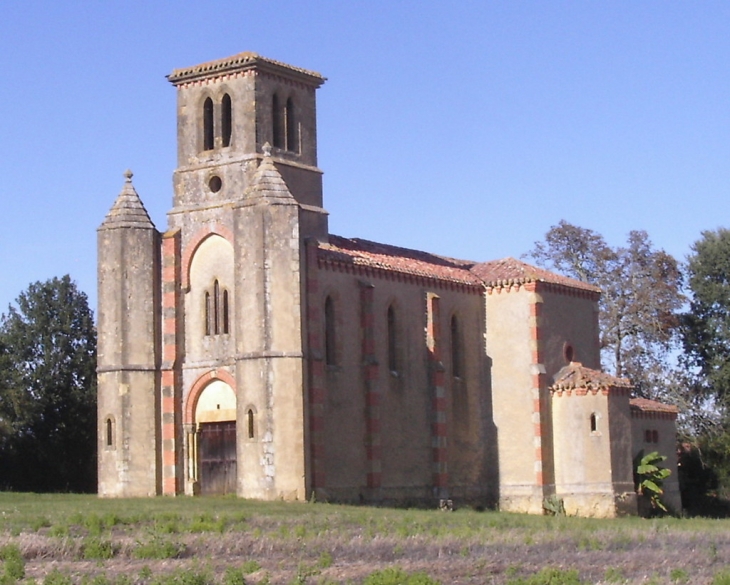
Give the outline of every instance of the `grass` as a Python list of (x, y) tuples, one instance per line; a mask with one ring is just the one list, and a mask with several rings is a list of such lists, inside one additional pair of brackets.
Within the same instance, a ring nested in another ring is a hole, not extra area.
[(101, 500), (94, 496), (0, 493), (0, 585), (31, 583), (53, 585), (167, 585), (228, 585), (369, 583), (385, 584), (389, 578), (402, 583), (527, 584), (595, 583), (662, 584), (686, 583), (730, 585), (730, 575), (722, 571), (730, 562), (730, 521), (702, 519), (583, 519), (561, 516), (537, 516), (465, 510), (448, 513), (431, 510), (405, 510), (319, 504), (250, 501), (233, 498), (162, 498), (127, 500)]

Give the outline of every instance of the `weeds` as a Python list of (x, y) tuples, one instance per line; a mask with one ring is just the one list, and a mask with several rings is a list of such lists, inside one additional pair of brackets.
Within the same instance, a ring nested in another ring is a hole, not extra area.
[(373, 572), (363, 581), (363, 585), (440, 585), (440, 582), (433, 579), (425, 573), (421, 572), (409, 574), (397, 567), (391, 567), (382, 570)]
[(564, 570), (553, 568), (546, 568), (533, 575), (525, 579), (517, 579), (508, 581), (507, 585), (582, 585), (577, 570)]
[(18, 547), (14, 543), (0, 548), (0, 560), (2, 560), (2, 572), (0, 572), (0, 585), (12, 585), (18, 580), (25, 578), (25, 561)]
[(137, 545), (133, 551), (133, 557), (140, 559), (166, 559), (179, 558), (185, 552), (185, 545), (156, 536), (145, 542), (137, 542)]

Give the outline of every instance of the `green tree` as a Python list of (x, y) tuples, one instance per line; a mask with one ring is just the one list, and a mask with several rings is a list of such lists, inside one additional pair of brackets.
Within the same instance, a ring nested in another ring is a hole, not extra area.
[(637, 394), (650, 398), (665, 397), (672, 382), (670, 355), (677, 343), (680, 322), (679, 312), (684, 302), (682, 292), (683, 276), (677, 261), (663, 250), (656, 250), (645, 231), (630, 231), (626, 247), (611, 248), (596, 231), (575, 226), (561, 219), (558, 225), (551, 227), (542, 242), (537, 242), (528, 255), (539, 265), (600, 287), (603, 293), (599, 302), (600, 338), (603, 366), (616, 376), (632, 378)]
[(690, 364), (696, 367), (700, 377), (699, 394), (714, 401), (718, 409), (727, 415), (730, 407), (730, 230), (722, 228), (717, 230), (702, 232), (702, 238), (693, 245), (687, 268), (690, 294), (690, 310), (684, 317), (684, 348)]
[(68, 276), (31, 284), (17, 299), (0, 321), (0, 466), (3, 470), (0, 487), (18, 490), (51, 491), (91, 491), (95, 490), (96, 410), (96, 335), (92, 315), (86, 296)]

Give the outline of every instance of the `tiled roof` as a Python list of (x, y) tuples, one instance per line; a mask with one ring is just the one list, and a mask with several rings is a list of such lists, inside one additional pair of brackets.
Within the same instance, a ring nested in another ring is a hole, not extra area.
[(355, 265), (382, 269), (402, 273), (470, 285), (479, 285), (482, 281), (469, 270), (475, 263), (440, 256), (424, 252), (374, 242), (357, 238), (352, 239), (330, 235), (328, 244), (320, 244), (319, 255), (320, 259)]
[(629, 380), (624, 378), (619, 378), (597, 370), (585, 367), (579, 362), (572, 362), (564, 367), (555, 375), (553, 385), (549, 388), (554, 391), (573, 390), (577, 389), (600, 390), (607, 389), (611, 387), (624, 388), (632, 388), (633, 386)]
[(644, 412), (667, 413), (677, 414), (680, 410), (674, 405), (670, 405), (644, 398), (632, 398), (630, 401), (631, 410)]
[(154, 225), (151, 220), (143, 204), (132, 183), (132, 171), (125, 171), (125, 183), (119, 195), (108, 213), (99, 229), (128, 227), (154, 229)]
[(263, 57), (254, 52), (244, 52), (227, 58), (211, 61), (188, 68), (176, 69), (166, 78), (173, 84), (177, 84), (218, 75), (252, 68), (257, 65), (279, 70), (280, 72), (292, 74), (300, 78), (306, 79), (317, 86), (321, 85), (326, 80), (323, 76), (316, 72), (296, 67), (274, 60)]
[(480, 263), (474, 266), (471, 271), (478, 275), (489, 286), (500, 286), (516, 284), (524, 284), (534, 282), (543, 282), (560, 285), (592, 292), (600, 293), (600, 289), (594, 285), (551, 272), (545, 269), (533, 266), (514, 258), (509, 257), (503, 259)]

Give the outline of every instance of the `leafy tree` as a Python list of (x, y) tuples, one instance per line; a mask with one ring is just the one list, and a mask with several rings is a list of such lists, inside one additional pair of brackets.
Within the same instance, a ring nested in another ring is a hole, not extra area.
[(0, 487), (18, 490), (51, 491), (93, 491), (95, 487), (96, 411), (96, 336), (92, 315), (86, 296), (68, 276), (31, 284), (17, 299), (0, 321), (0, 469)]
[(661, 455), (655, 451), (645, 454), (642, 449), (634, 460), (634, 478), (636, 489), (638, 494), (645, 497), (649, 500), (652, 509), (667, 512), (668, 510), (661, 500), (663, 493), (663, 486), (664, 480), (668, 478), (671, 473), (671, 471), (658, 465), (666, 460), (667, 456)]
[(697, 386), (702, 395), (716, 401), (716, 406), (728, 416), (730, 407), (730, 230), (703, 231), (702, 238), (693, 245), (687, 268), (690, 293), (690, 310), (684, 317), (684, 348), (691, 365), (697, 366), (701, 383)]
[(615, 376), (631, 378), (639, 395), (654, 399), (665, 395), (671, 382), (669, 356), (677, 341), (680, 321), (678, 315), (684, 301), (682, 293), (683, 276), (677, 261), (665, 251), (654, 248), (645, 231), (630, 231), (626, 247), (611, 248), (600, 234), (592, 230), (578, 227), (562, 220), (557, 225), (550, 228), (543, 242), (538, 242), (528, 255), (541, 266), (598, 286), (602, 289), (600, 304), (600, 319), (602, 362)]

